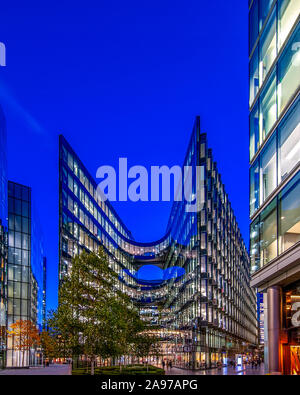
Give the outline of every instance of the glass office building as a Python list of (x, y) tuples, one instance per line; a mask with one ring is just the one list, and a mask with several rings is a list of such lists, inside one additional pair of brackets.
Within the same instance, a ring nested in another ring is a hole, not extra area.
[(6, 298), (7, 292), (7, 169), (6, 146), (6, 124), (4, 114), (0, 105), (0, 369), (5, 367), (6, 351), (6, 316), (7, 302)]
[(219, 361), (223, 362), (239, 353), (257, 345), (258, 339), (258, 329), (256, 313), (256, 297), (250, 286), (250, 264), (248, 255), (231, 206), (211, 151), (207, 146), (206, 135), (200, 132), (200, 120), (197, 116), (189, 144), (184, 164), (195, 170), (196, 166), (200, 169), (196, 179), (196, 171), (193, 172), (189, 197), (199, 194), (197, 212), (189, 212), (186, 207), (188, 200), (174, 201), (164, 236), (156, 242), (142, 243), (135, 241), (131, 234), (108, 201), (103, 202), (97, 193), (97, 185), (64, 137), (60, 135), (59, 144), (59, 187), (60, 193), (59, 232), (59, 275), (61, 280), (68, 272), (72, 257), (84, 250), (96, 252), (100, 245), (104, 247), (109, 257), (109, 264), (119, 276), (119, 288), (130, 296), (139, 310), (142, 318), (157, 327), (162, 340), (163, 352), (176, 366), (195, 368), (215, 366)]
[[(25, 186), (9, 181), (8, 184), (8, 227), (9, 231), (8, 244), (8, 267), (7, 278), (8, 282), (7, 303), (7, 327), (19, 320), (30, 320), (41, 329), (43, 321), (43, 312), (45, 308), (44, 291), (44, 267), (45, 263), (43, 245), (40, 227), (37, 216), (33, 207), (30, 187)], [(23, 357), (18, 349), (16, 349), (14, 342), (19, 339), (7, 338), (7, 358), (6, 363), (7, 367), (19, 367), (22, 363)], [(32, 349), (24, 352), (24, 365), (26, 366), (38, 363), (36, 350)]]
[[(250, 241), (250, 252), (252, 279), (251, 285), (265, 294), (265, 360), (269, 372), (282, 372), (288, 374), (300, 373), (300, 320), (283, 319), (289, 309), (290, 317), (299, 313), (300, 289), (296, 282), (300, 279), (300, 105), (299, 91), (300, 81), (300, 0), (250, 0), (249, 5), (249, 86), (250, 90), (249, 101), (250, 114), (249, 118), (250, 136), (250, 216), (251, 220)], [(286, 300), (293, 300), (294, 304), (289, 304)]]

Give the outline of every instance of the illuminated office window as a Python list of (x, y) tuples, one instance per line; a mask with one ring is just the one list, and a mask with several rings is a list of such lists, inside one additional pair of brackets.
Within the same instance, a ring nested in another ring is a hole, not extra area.
[(285, 179), (290, 172), (296, 165), (300, 160), (300, 100), (298, 99), (296, 103), (286, 116), (278, 129), (279, 141), (279, 182)]
[(262, 141), (267, 137), (277, 118), (277, 114), (276, 91), (276, 77), (274, 73), (261, 95), (260, 104), (260, 132)]
[(260, 31), (262, 27), (269, 12), (271, 8), (273, 1), (274, 0), (260, 0), (259, 3), (259, 29)]
[(300, 0), (279, 0), (278, 3), (278, 44), (280, 49), (282, 45), (286, 39), (289, 33), (299, 14), (300, 6)]
[(257, 160), (253, 165), (250, 170), (250, 215), (253, 215), (256, 210), (259, 206), (259, 163)]
[(297, 176), (287, 185), (279, 195), (279, 252), (281, 253), (288, 249), (296, 243), (300, 241), (300, 173), (298, 172)]
[(250, 70), (249, 68), (250, 76), (250, 84), (249, 88), (250, 92), (249, 101), (249, 105), (251, 106), (255, 98), (259, 88), (259, 64), (258, 51), (258, 47), (257, 47), (253, 54), (253, 55), (250, 62)]
[(277, 165), (276, 156), (276, 136), (274, 135), (268, 142), (262, 153), (261, 158), (261, 189), (262, 197), (261, 195), (262, 200), (261, 202), (265, 201), (268, 196), (270, 195), (277, 185), (277, 173), (276, 169)]
[(276, 41), (276, 17), (275, 8), (264, 30), (260, 40), (260, 55), (259, 72), (260, 86), (261, 86), (275, 59), (277, 54)]
[(250, 115), (250, 161), (259, 149), (260, 142), (259, 129), (259, 108), (257, 103), (256, 105), (253, 109)]
[(252, 5), (251, 8), (249, 16), (249, 25), (250, 29), (249, 34), (249, 52), (251, 52), (254, 45), (257, 39), (259, 30), (259, 23), (258, 12), (259, 14), (258, 0), (254, 0)]
[(287, 104), (295, 92), (299, 88), (300, 82), (300, 23), (298, 26), (287, 46), (278, 64), (278, 74), (279, 78), (278, 91), (278, 102), (279, 112), (281, 112)]
[(260, 260), (261, 264), (265, 265), (266, 264), (277, 256), (277, 217), (276, 200), (274, 200), (265, 208), (260, 216)]

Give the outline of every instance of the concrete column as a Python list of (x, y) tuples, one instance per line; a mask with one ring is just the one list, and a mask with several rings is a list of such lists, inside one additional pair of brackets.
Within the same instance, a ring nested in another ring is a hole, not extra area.
[(267, 312), (268, 320), (268, 357), (269, 373), (273, 373), (280, 372), (280, 341), (281, 319), (281, 287), (277, 286), (274, 286), (267, 289), (267, 294), (268, 314)]

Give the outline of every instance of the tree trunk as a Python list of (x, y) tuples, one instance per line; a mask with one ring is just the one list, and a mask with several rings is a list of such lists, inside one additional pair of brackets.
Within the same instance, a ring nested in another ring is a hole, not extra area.
[(93, 356), (91, 359), (91, 375), (94, 375), (95, 369), (95, 365), (94, 367), (95, 363), (95, 360)]

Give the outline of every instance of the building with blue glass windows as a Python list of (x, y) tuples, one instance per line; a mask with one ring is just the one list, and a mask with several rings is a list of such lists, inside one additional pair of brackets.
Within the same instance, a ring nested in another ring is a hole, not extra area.
[[(15, 323), (20, 320), (26, 321), (28, 320), (35, 324), (40, 331), (42, 329), (45, 310), (45, 258), (41, 228), (39, 222), (32, 200), (32, 193), (30, 187), (9, 181), (8, 184), (8, 230), (9, 234), (8, 241), (7, 284), (7, 328), (9, 329), (11, 324)], [(16, 345), (19, 341), (18, 337), (14, 338), (8, 336), (7, 343), (7, 352), (6, 367), (30, 366), (40, 363), (40, 353), (33, 349), (20, 352)]]
[(39, 363), (39, 353), (35, 350), (29, 350), (24, 353), (24, 357), (15, 345), (19, 342), (18, 335), (13, 338), (6, 335), (10, 325), (19, 320), (29, 320), (41, 330), (46, 312), (46, 261), (43, 244), (41, 227), (38, 220), (38, 216), (32, 203), (31, 188), (7, 180), (7, 165), (6, 142), (7, 138), (5, 117), (0, 106), (0, 369), (6, 367), (17, 367), (24, 363), (24, 366), (33, 365)]
[(300, 171), (300, 100), (299, 96), (300, 76), (300, 0), (250, 0), (249, 5), (249, 83), (250, 93), (249, 97), (250, 155), (250, 254), (252, 278), (251, 285), (264, 294), (265, 337), (265, 361), (267, 370), (271, 373), (299, 374), (300, 370)]
[(96, 251), (102, 245), (108, 255), (110, 267), (119, 275), (119, 288), (131, 297), (138, 309), (142, 318), (153, 324), (161, 337), (163, 354), (173, 361), (173, 365), (184, 368), (211, 367), (235, 358), (236, 354), (255, 348), (258, 343), (258, 329), (256, 313), (256, 299), (254, 291), (250, 287), (250, 261), (227, 194), (207, 143), (206, 135), (200, 132), (200, 120), (197, 116), (189, 143), (183, 166), (189, 166), (194, 169), (199, 168), (199, 192), (193, 181), (190, 194), (200, 193), (196, 212), (187, 211), (187, 200), (174, 201), (166, 228), (162, 230), (163, 237), (156, 242), (142, 243), (135, 241), (109, 201), (103, 201), (97, 192), (97, 185), (77, 155), (63, 136), (59, 138), (59, 273), (60, 281), (67, 274), (73, 257), (83, 251)]
[(0, 107), (0, 369), (5, 367), (6, 353), (6, 322), (7, 300), (7, 169), (6, 146), (6, 121), (1, 106)]

